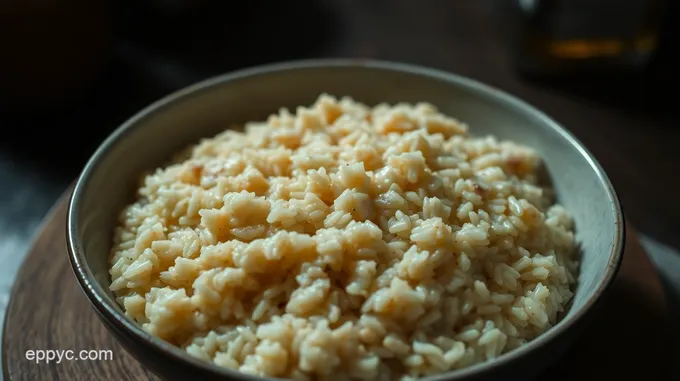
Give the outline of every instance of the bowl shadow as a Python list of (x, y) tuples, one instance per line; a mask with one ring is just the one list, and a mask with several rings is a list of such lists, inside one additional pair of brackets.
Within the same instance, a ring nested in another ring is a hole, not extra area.
[(620, 278), (614, 283), (589, 325), (560, 360), (539, 376), (536, 380), (601, 380), (622, 378), (660, 380), (669, 379), (671, 359), (670, 326), (664, 311), (644, 294), (640, 290), (633, 282)]

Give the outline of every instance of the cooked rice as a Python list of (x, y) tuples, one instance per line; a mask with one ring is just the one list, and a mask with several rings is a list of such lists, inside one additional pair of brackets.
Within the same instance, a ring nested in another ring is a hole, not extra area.
[(492, 359), (524, 344), (552, 327), (572, 296), (576, 262), (572, 255), (574, 240), (570, 215), (536, 182), (540, 158), (531, 148), (489, 137), (474, 138), (467, 134), (467, 126), (426, 103), (368, 106), (323, 94), (311, 108), (299, 107), (294, 115), (283, 109), (265, 122), (248, 124), (243, 132), (228, 130), (187, 150), (176, 163), (144, 177), (136, 202), (123, 210), (111, 253), (111, 288), (124, 310), (148, 332), (185, 349), (192, 356), (249, 374), (304, 380), (382, 380), (415, 378), (462, 368)]

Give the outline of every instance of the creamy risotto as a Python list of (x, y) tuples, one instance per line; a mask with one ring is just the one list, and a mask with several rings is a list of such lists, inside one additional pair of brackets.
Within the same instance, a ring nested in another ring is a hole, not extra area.
[(575, 245), (570, 215), (536, 181), (541, 159), (533, 149), (513, 142), (468, 135), (468, 127), (427, 103), (367, 106), (350, 99), (322, 95), (311, 107), (299, 107), (293, 114), (284, 108), (264, 122), (254, 122), (207, 139), (181, 153), (173, 163), (144, 177), (135, 202), (122, 211), (110, 259), (111, 288), (125, 312), (148, 332), (182, 348), (191, 356), (248, 374), (303, 380), (387, 380), (416, 378), (462, 368), (492, 359), (527, 343), (551, 327), (570, 300), (577, 266), (572, 254)]

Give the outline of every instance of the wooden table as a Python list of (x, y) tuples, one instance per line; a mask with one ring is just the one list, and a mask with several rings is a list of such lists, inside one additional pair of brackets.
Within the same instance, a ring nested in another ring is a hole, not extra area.
[[(65, 220), (67, 199), (65, 194), (46, 218), (36, 238), (15, 284), (8, 309), (3, 335), (2, 347), (4, 376), (7, 381), (32, 380), (65, 380), (74, 381), (109, 380), (113, 381), (157, 379), (118, 344), (98, 319), (89, 302), (78, 286), (69, 264), (65, 244)], [(665, 379), (670, 361), (668, 357), (668, 326), (666, 306), (660, 281), (638, 240), (635, 230), (628, 229), (627, 248), (619, 275), (593, 323), (562, 360), (546, 372), (539, 380), (600, 380), (621, 377), (656, 380)], [(66, 350), (111, 350), (112, 359), (95, 361), (64, 361), (39, 364), (26, 358), (27, 350)]]
[[(520, 80), (510, 65), (500, 5), (510, 0), (453, 1), (449, 0), (383, 0), (365, 1), (322, 0), (348, 27), (338, 31), (340, 44), (328, 55), (374, 57), (437, 67), (486, 82), (520, 97), (546, 112), (574, 133), (594, 154), (608, 173), (623, 201), (625, 212), (635, 226), (680, 247), (679, 203), (669, 202), (678, 183), (675, 153), (680, 134), (676, 121), (679, 108), (655, 114), (662, 92), (631, 86), (626, 82), (611, 85), (611, 92), (631, 95), (602, 101), (585, 94)], [(3, 342), (4, 371), (8, 379), (117, 380), (151, 378), (132, 360), (94, 320), (93, 313), (74, 282), (63, 253), (63, 234), (58, 226), (49, 223), (63, 213), (58, 207), (48, 219), (36, 241), (14, 289)], [(629, 248), (620, 278), (598, 320), (565, 360), (552, 369), (553, 378), (564, 379), (570, 375), (583, 379), (607, 379), (620, 375), (655, 380), (664, 378), (668, 356), (666, 344), (668, 325), (658, 279), (642, 253), (634, 233), (629, 231)], [(78, 148), (66, 150), (53, 143), (62, 133), (55, 125), (72, 124), (73, 120), (55, 122), (50, 116), (40, 128), (34, 123), (27, 124), (29, 147), (11, 143), (32, 156), (51, 150), (45, 159), (56, 166), (43, 177), (58, 174), (64, 163), (64, 157)], [(58, 366), (32, 365), (22, 358), (24, 351), (30, 349), (71, 349), (112, 349), (115, 359), (110, 362), (63, 363)], [(91, 113), (97, 117), (81, 121), (83, 130), (106, 124), (111, 127), (120, 123), (120, 115), (107, 115), (113, 107), (140, 90), (125, 82), (115, 91), (101, 91), (102, 105)], [(55, 131), (46, 146), (36, 149), (33, 138), (37, 132)], [(574, 375), (575, 370), (589, 368), (591, 373)], [(148, 100), (129, 107), (133, 111), (144, 106)], [(66, 171), (62, 176), (70, 180), (75, 173)], [(298, 23), (289, 27), (307, 28), (306, 24)], [(617, 343), (612, 347), (604, 345), (609, 340)], [(46, 187), (39, 180), (34, 187)], [(84, 114), (81, 106), (76, 114)], [(603, 87), (594, 83), (590, 87)]]

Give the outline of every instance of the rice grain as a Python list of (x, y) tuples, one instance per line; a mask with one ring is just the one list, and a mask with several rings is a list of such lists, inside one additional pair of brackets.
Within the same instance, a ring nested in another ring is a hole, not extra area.
[(135, 202), (122, 210), (110, 259), (111, 288), (125, 312), (148, 332), (185, 349), (190, 356), (244, 373), (300, 380), (408, 380), (462, 368), (494, 358), (532, 340), (554, 325), (572, 296), (575, 273), (573, 222), (567, 211), (548, 197), (552, 193), (535, 182), (541, 159), (533, 149), (513, 142), (468, 135), (468, 127), (426, 103), (367, 106), (350, 99), (322, 95), (311, 107), (299, 107), (294, 114), (284, 108), (263, 122), (249, 123), (242, 131), (229, 130), (190, 148), (172, 164), (145, 175)]

